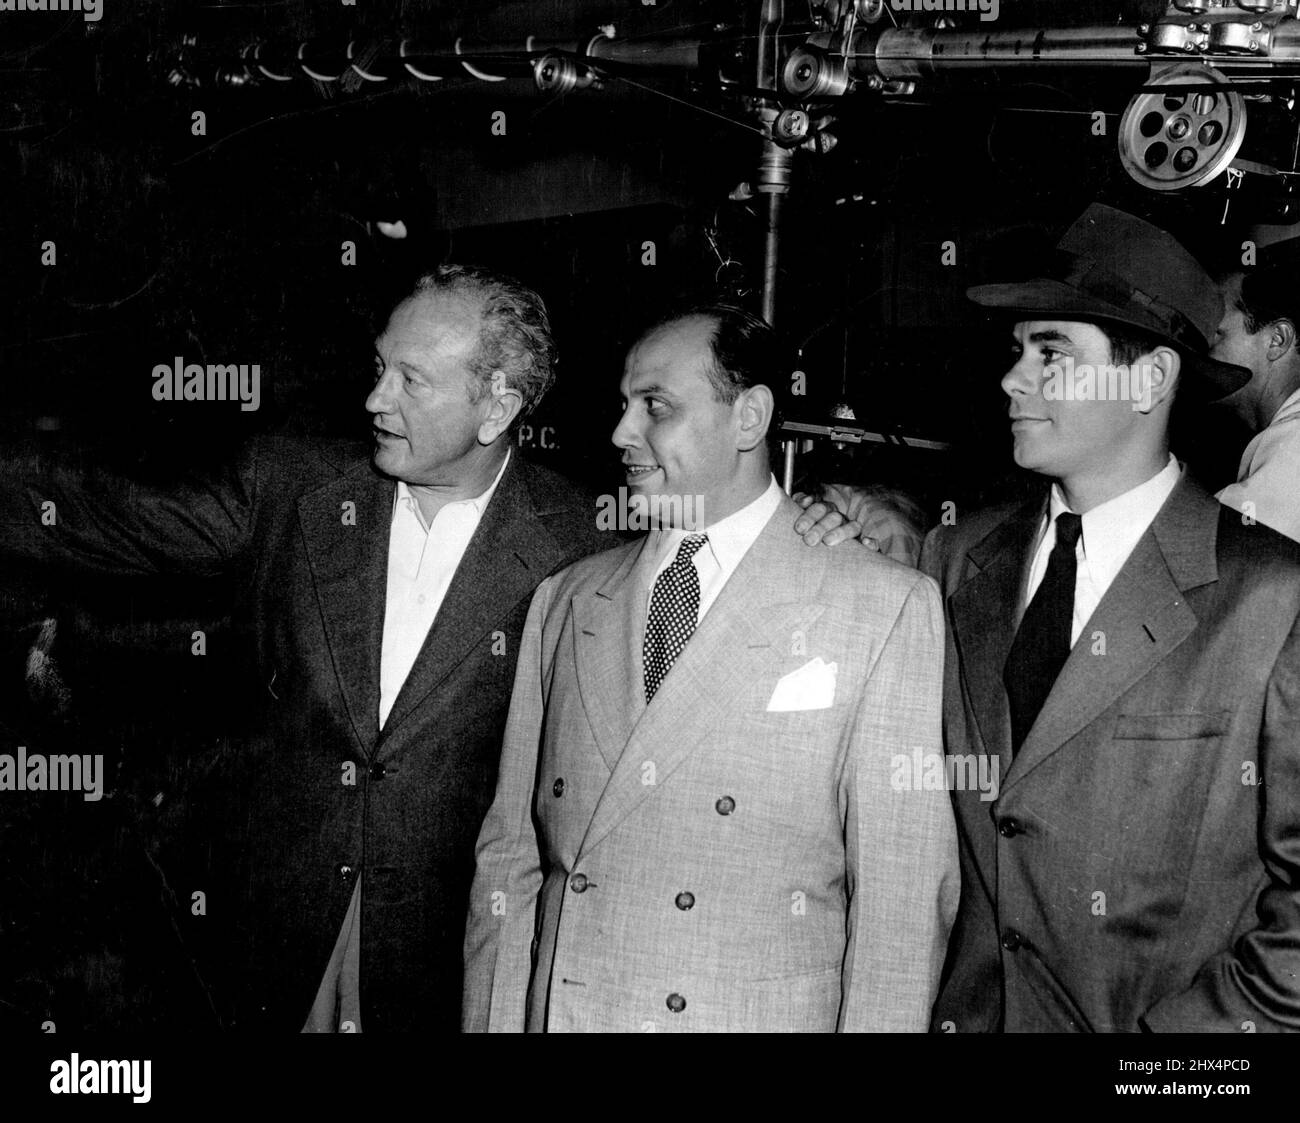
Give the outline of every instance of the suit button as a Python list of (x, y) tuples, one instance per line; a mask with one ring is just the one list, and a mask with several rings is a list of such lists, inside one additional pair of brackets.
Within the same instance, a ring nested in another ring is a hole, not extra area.
[(689, 892), (682, 892), (677, 895), (675, 899), (676, 906), (679, 910), (686, 911), (691, 909), (695, 903), (695, 898), (693, 894)]
[(386, 766), (382, 763), (377, 761), (370, 765), (369, 770), (369, 775), (372, 780), (381, 780), (386, 776), (387, 772)]
[(554, 796), (558, 798), (563, 796), (565, 789), (565, 782), (563, 778), (557, 778), (554, 782), (552, 790)]
[(577, 874), (572, 877), (570, 883), (571, 889), (576, 893), (582, 893), (586, 891), (589, 886), (589, 882), (586, 876), (582, 874)]
[(1015, 951), (1026, 945), (1026, 941), (1023, 936), (1014, 929), (1008, 928), (1002, 933), (1001, 940), (1002, 947), (1009, 951)]
[(1024, 832), (1022, 826), (1013, 818), (1008, 817), (1001, 820), (998, 825), (998, 830), (1000, 835), (1005, 838), (1011, 838)]
[(355, 876), (355, 869), (347, 864), (340, 864), (336, 871), (339, 878), (346, 884), (351, 882)]
[(715, 807), (717, 813), (724, 816), (729, 815), (734, 811), (736, 805), (734, 799), (729, 796), (724, 796), (717, 800)]
[(673, 993), (667, 996), (666, 1002), (667, 1008), (674, 1013), (680, 1013), (686, 1008), (686, 1000), (679, 994)]

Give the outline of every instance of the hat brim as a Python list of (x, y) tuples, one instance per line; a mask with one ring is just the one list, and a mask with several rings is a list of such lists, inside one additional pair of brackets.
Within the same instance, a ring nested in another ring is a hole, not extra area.
[(983, 306), (1040, 318), (1106, 322), (1127, 326), (1164, 338), (1181, 356), (1183, 369), (1188, 376), (1185, 384), (1192, 396), (1206, 402), (1216, 401), (1233, 393), (1250, 381), (1251, 373), (1247, 368), (1214, 360), (1168, 338), (1165, 333), (1108, 302), (1060, 281), (1041, 278), (1027, 281), (976, 286), (967, 290), (968, 298)]

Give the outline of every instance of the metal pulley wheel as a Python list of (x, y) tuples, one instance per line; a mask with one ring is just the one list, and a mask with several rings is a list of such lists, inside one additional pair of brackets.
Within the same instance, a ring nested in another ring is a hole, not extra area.
[(1173, 87), (1166, 92), (1149, 88), (1131, 99), (1119, 125), (1118, 145), (1121, 162), (1130, 176), (1142, 186), (1159, 191), (1172, 191), (1207, 184), (1226, 169), (1242, 145), (1246, 124), (1245, 99), (1218, 70), (1196, 63), (1182, 63), (1159, 71), (1145, 84), (1149, 87)]

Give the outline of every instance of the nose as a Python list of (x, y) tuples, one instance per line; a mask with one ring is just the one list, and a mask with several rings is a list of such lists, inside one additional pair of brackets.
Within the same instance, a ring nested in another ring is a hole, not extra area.
[(1001, 388), (1011, 399), (1031, 395), (1038, 390), (1038, 376), (1030, 354), (1026, 351), (1001, 378)]
[(384, 372), (378, 379), (365, 401), (365, 409), (372, 414), (385, 414), (392, 411), (393, 393), (398, 372), (394, 370)]
[(630, 404), (624, 410), (621, 418), (612, 435), (611, 439), (615, 446), (623, 450), (627, 450), (638, 447), (641, 442), (639, 427), (633, 417), (633, 410)]

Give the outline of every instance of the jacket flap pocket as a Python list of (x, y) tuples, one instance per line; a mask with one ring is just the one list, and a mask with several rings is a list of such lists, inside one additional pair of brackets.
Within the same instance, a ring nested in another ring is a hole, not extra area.
[(1217, 711), (1206, 713), (1180, 713), (1120, 714), (1116, 720), (1114, 738), (1118, 740), (1188, 740), (1213, 737), (1223, 734), (1230, 725), (1231, 711)]

